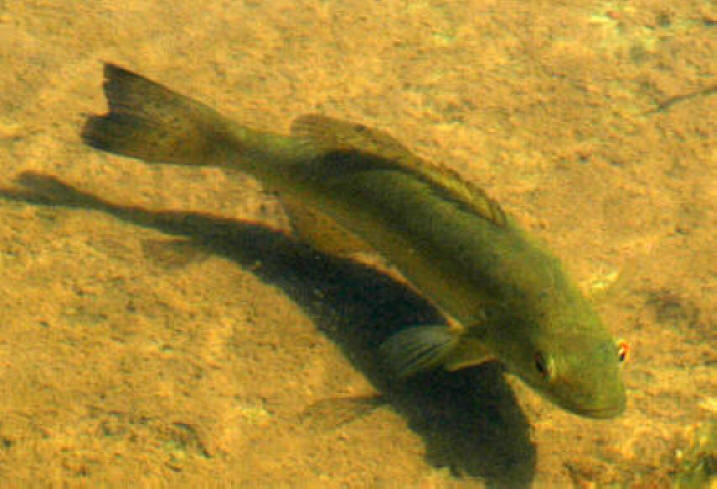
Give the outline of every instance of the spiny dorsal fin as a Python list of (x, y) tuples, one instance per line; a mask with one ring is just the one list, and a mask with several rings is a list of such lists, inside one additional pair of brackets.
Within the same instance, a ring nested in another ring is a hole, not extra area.
[(293, 122), (291, 130), (292, 135), (314, 141), (326, 149), (355, 150), (380, 157), (398, 168), (419, 178), (432, 186), (435, 191), (500, 227), (505, 227), (507, 223), (506, 215), (497, 203), (488, 197), (482, 189), (462, 179), (456, 172), (444, 167), (435, 167), (412, 153), (400, 142), (387, 133), (358, 123), (353, 123), (315, 114), (300, 116)]

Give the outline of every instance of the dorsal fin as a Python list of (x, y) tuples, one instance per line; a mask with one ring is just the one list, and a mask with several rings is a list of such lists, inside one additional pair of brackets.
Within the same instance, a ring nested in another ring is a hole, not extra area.
[(500, 227), (505, 227), (507, 223), (506, 215), (497, 203), (486, 195), (484, 191), (475, 185), (462, 179), (456, 172), (444, 167), (435, 167), (412, 153), (403, 144), (387, 133), (361, 124), (344, 121), (316, 114), (310, 114), (299, 117), (293, 122), (291, 130), (292, 135), (310, 140), (329, 150), (354, 150), (379, 157), (405, 172), (412, 174), (430, 185), (436, 192)]

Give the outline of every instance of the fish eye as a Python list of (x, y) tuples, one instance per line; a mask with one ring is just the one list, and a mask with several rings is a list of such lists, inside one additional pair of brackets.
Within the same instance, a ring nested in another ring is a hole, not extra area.
[(541, 376), (546, 379), (549, 377), (549, 371), (547, 363), (544, 357), (541, 353), (536, 353), (534, 357), (534, 365), (536, 369)]
[(620, 363), (626, 362), (629, 358), (630, 351), (630, 347), (628, 343), (622, 339), (617, 342), (617, 347), (618, 359)]

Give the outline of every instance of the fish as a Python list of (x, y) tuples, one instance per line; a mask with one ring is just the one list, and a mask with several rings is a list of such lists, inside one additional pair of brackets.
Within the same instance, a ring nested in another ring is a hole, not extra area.
[(425, 298), (443, 314), (445, 322), (409, 325), (388, 337), (378, 348), (388, 370), (397, 381), (438, 367), (453, 371), (497, 360), (544, 397), (572, 414), (595, 419), (610, 419), (622, 414), (627, 404), (622, 369), (629, 345), (612, 337), (589, 300), (581, 292), (561, 263), (542, 242), (527, 233), (482, 188), (451, 170), (423, 159), (385, 131), (319, 114), (301, 115), (293, 121), (288, 135), (251, 129), (226, 117), (210, 107), (118, 65), (105, 62), (103, 88), (109, 111), (88, 116), (82, 129), (81, 139), (93, 148), (150, 163), (209, 166), (247, 173), (279, 196), (297, 236), (323, 252), (343, 256), (363, 251), (382, 255)]

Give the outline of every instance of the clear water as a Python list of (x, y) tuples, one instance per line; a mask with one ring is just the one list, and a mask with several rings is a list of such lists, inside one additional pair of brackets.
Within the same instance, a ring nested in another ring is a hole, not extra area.
[[(0, 179), (0, 318), (0, 475), (10, 484), (223, 486), (272, 487), (715, 487), (715, 420), (717, 416), (717, 127), (715, 5), (705, 1), (586, 2), (524, 2), (208, 1), (49, 2), (0, 0)], [(275, 196), (250, 178), (217, 170), (152, 166), (92, 150), (81, 143), (79, 132), (86, 114), (105, 111), (101, 87), (101, 61), (116, 62), (199, 99), (251, 127), (285, 133), (295, 116), (317, 112), (387, 130), (421, 156), (448, 166), (492, 195), (517, 221), (548, 244), (594, 301), (610, 330), (632, 346), (625, 372), (629, 401), (624, 416), (597, 422), (562, 412), (494, 364), (449, 374), (438, 372), (400, 384), (382, 376), (374, 350), (383, 330), (438, 320), (438, 312), (386, 264), (371, 256), (350, 260), (322, 255), (291, 239), (290, 224)]]

